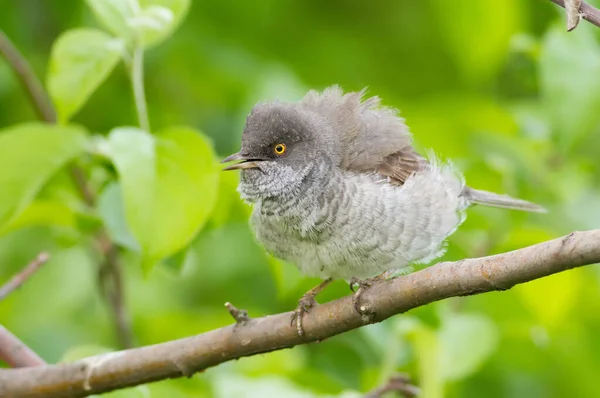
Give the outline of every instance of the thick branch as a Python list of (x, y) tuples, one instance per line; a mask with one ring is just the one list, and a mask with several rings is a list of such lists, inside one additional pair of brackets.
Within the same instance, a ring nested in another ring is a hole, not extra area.
[[(596, 26), (600, 27), (600, 10), (594, 7), (587, 3), (582, 1), (580, 6), (580, 10), (581, 18), (591, 23)], [(550, 0), (554, 3), (564, 8), (565, 8), (565, 0)], [(574, 29), (575, 26), (572, 26), (570, 30)]]
[(515, 285), (584, 265), (600, 262), (600, 229), (583, 232), (576, 232), (564, 237), (511, 252), (488, 257), (441, 263), (412, 274), (376, 284), (362, 295), (362, 301), (375, 314), (369, 320), (357, 314), (349, 296), (315, 307), (304, 319), (304, 336), (300, 337), (290, 322), (291, 312), (249, 320), (245, 325), (232, 325), (191, 337), (156, 345), (127, 350), (68, 363), (30, 368), (0, 370), (0, 396), (17, 396), (25, 398), (80, 397), (168, 378), (186, 376), (230, 360), (322, 340), (367, 324), (382, 321), (392, 316), (429, 303), (455, 296), (461, 296), (508, 289)]

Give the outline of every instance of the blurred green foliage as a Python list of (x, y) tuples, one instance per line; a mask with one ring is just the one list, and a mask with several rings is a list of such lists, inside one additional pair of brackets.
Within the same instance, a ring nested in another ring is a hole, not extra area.
[[(0, 26), (27, 57), (49, 91), (63, 125), (51, 127), (36, 122), (31, 105), (5, 61), (0, 59), (0, 282), (7, 279), (44, 249), (53, 257), (30, 281), (0, 304), (0, 321), (49, 362), (72, 359), (117, 348), (112, 320), (96, 286), (98, 259), (91, 245), (93, 235), (102, 224), (120, 248), (126, 292), (137, 344), (153, 344), (209, 330), (232, 323), (222, 304), (228, 300), (257, 316), (293, 309), (299, 296), (317, 281), (302, 277), (294, 266), (268, 257), (254, 242), (247, 224), (249, 208), (241, 203), (235, 191), (237, 175), (218, 173), (217, 159), (237, 149), (245, 117), (255, 101), (272, 99), (297, 100), (309, 89), (340, 83), (347, 91), (368, 87), (386, 103), (399, 108), (414, 133), (418, 149), (431, 148), (459, 164), (471, 186), (516, 195), (548, 206), (550, 214), (539, 215), (476, 207), (450, 241), (446, 260), (508, 251), (582, 229), (600, 227), (600, 30), (584, 22), (572, 33), (565, 32), (563, 11), (548, 1), (379, 1), (202, 1), (168, 0), (126, 1), (23, 0), (2, 3)], [(506, 292), (448, 300), (315, 344), (234, 361), (187, 379), (165, 381), (109, 394), (116, 397), (354, 397), (385, 382), (395, 371), (409, 372), (427, 397), (598, 397), (600, 366), (600, 269), (593, 265), (535, 281)], [(129, 76), (133, 47), (146, 47), (145, 79), (152, 134), (139, 130)], [(74, 161), (81, 167), (98, 198), (95, 208), (87, 207), (64, 166)], [(324, 301), (349, 293), (341, 280), (320, 297)]]

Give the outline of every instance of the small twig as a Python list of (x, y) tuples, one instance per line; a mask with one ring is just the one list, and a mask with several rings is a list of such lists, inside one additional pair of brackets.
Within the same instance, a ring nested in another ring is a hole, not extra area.
[(225, 305), (231, 315), (235, 320), (237, 325), (243, 325), (249, 321), (251, 319), (248, 317), (248, 313), (247, 310), (239, 309), (237, 308), (229, 302), (226, 302)]
[(390, 379), (386, 384), (366, 394), (364, 398), (378, 398), (382, 397), (385, 393), (392, 392), (398, 392), (402, 394), (405, 398), (414, 398), (419, 396), (421, 392), (419, 387), (414, 385), (410, 384), (410, 376), (406, 374), (398, 374)]
[(47, 262), (50, 256), (47, 252), (42, 252), (33, 260), (21, 271), (14, 275), (10, 280), (0, 287), (0, 301), (4, 299), (6, 296), (19, 287), (33, 275), (43, 264)]
[(133, 335), (130, 318), (126, 310), (124, 296), (123, 280), (118, 260), (118, 249), (103, 232), (99, 237), (100, 249), (103, 254), (104, 259), (99, 268), (98, 281), (106, 300), (109, 305), (116, 327), (117, 337), (119, 344), (122, 348), (130, 348), (134, 346)]
[[(600, 10), (594, 7), (583, 1), (581, 1), (578, 14), (576, 17), (578, 23), (579, 17), (591, 23), (596, 26), (600, 27)], [(554, 3), (564, 8), (565, 8), (565, 0), (549, 0)], [(571, 28), (572, 24), (568, 23), (568, 31), (573, 29), (578, 25), (576, 24)], [(569, 16), (567, 17), (571, 18), (574, 16)]]
[(56, 114), (51, 102), (43, 87), (32, 70), (29, 64), (26, 60), (0, 28), (0, 51), (18, 76), (26, 90), (26, 92), (34, 105), (34, 109), (38, 114), (39, 118), (52, 123), (56, 122)]
[(22, 367), (40, 366), (46, 364), (44, 360), (28, 347), (23, 342), (0, 324), (0, 360), (6, 363), (13, 368)]

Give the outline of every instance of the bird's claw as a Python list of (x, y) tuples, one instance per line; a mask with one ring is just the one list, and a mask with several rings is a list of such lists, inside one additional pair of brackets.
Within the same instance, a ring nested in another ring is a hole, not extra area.
[[(350, 288), (354, 293), (352, 297), (353, 306), (357, 312), (361, 315), (368, 315), (369, 312), (367, 307), (361, 305), (360, 299), (365, 290), (372, 286), (376, 278), (371, 278), (360, 280), (357, 278), (353, 277), (350, 282)], [(355, 286), (359, 287), (355, 290)]]
[(305, 313), (308, 313), (310, 309), (317, 305), (315, 298), (315, 294), (311, 292), (302, 296), (298, 302), (298, 306), (297, 306), (292, 315), (290, 325), (294, 326), (293, 325), (295, 321), (297, 332), (299, 336), (303, 336), (304, 332), (302, 324), (302, 320)]

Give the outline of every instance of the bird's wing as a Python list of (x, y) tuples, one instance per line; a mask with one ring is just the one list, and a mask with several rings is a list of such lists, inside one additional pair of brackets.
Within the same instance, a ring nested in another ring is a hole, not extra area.
[(344, 93), (339, 86), (332, 86), (321, 92), (310, 90), (301, 101), (302, 105), (320, 114), (328, 120), (340, 136), (342, 147), (342, 157), (341, 168), (361, 172), (369, 172), (376, 171), (385, 176), (390, 178), (393, 182), (401, 184), (413, 173), (421, 169), (428, 162), (415, 152), (412, 146), (412, 137), (404, 121), (393, 108), (381, 106), (379, 97), (363, 98), (365, 91)]
[(415, 151), (413, 147), (407, 146), (399, 151), (389, 155), (377, 166), (376, 171), (381, 175), (389, 178), (390, 183), (397, 185), (401, 185), (405, 183), (408, 178), (413, 174), (419, 171), (425, 170), (429, 165), (429, 161)]

